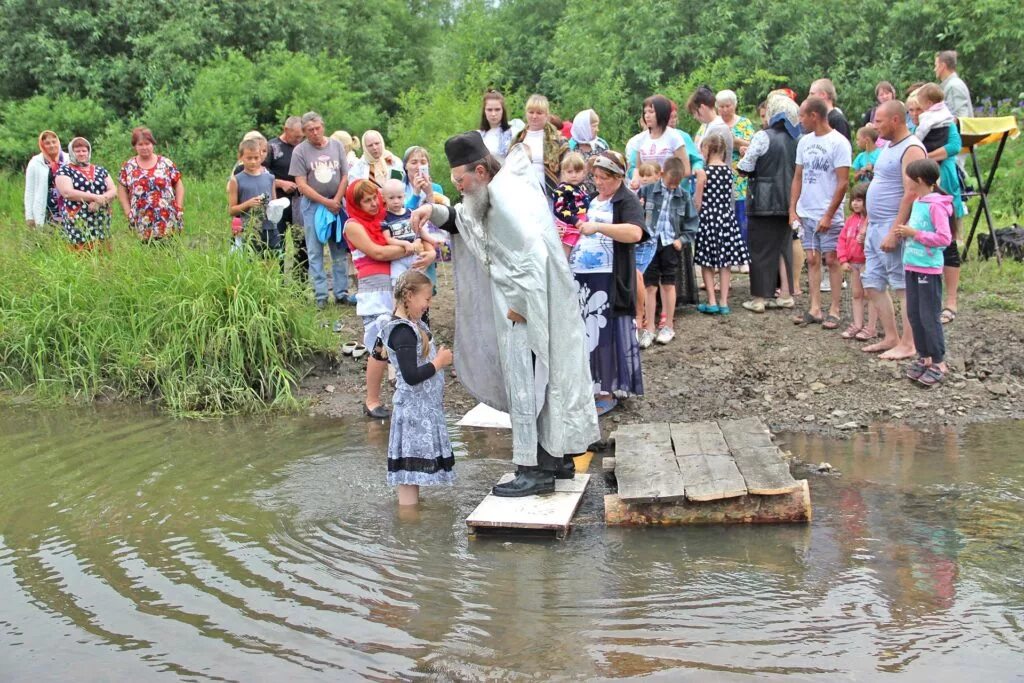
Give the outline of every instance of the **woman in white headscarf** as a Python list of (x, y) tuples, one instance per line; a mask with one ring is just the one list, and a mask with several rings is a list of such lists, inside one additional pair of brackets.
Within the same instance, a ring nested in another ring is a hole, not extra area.
[(116, 186), (106, 169), (91, 163), (91, 144), (83, 137), (74, 137), (68, 145), (68, 163), (61, 167), (56, 176), (55, 185), (65, 201), (61, 222), (64, 235), (74, 250), (87, 249), (108, 239), (110, 230), (111, 212), (109, 206), (116, 197)]
[[(738, 171), (750, 179), (747, 191), (747, 214), (749, 218), (750, 278), (751, 300), (743, 303), (745, 309), (762, 314), (766, 308), (792, 308), (794, 304), (791, 294), (792, 280), (788, 275), (792, 273), (792, 231), (788, 223), (790, 191), (794, 173), (797, 140), (800, 135), (797, 103), (785, 94), (772, 92), (766, 102), (767, 126), (754, 134), (744, 156), (738, 163)], [(781, 278), (780, 297), (773, 297), (779, 279), (780, 261), (786, 265), (787, 274)]]
[(571, 128), (571, 138), (569, 142), (569, 149), (580, 153), (587, 162), (588, 173), (583, 183), (589, 195), (597, 190), (593, 181), (593, 169), (588, 159), (596, 156), (609, 149), (608, 143), (598, 136), (600, 120), (596, 112), (591, 108), (578, 113), (574, 118)]
[(382, 135), (377, 130), (367, 130), (362, 137), (362, 143), (363, 153), (359, 160), (353, 165), (349, 172), (349, 183), (359, 179), (368, 179), (375, 183), (378, 187), (382, 187), (388, 179), (393, 178), (404, 181), (405, 175), (401, 160), (386, 149)]

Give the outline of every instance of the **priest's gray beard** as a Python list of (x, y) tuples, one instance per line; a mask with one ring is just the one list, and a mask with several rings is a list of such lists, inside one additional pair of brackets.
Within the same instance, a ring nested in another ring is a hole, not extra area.
[(483, 224), (489, 209), (490, 201), (488, 190), (486, 184), (473, 190), (463, 193), (463, 202), (470, 216), (479, 223)]

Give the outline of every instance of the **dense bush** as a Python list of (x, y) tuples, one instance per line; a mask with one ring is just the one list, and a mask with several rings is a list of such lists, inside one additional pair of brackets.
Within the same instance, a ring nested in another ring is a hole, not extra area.
[(111, 120), (110, 112), (99, 103), (87, 98), (73, 98), (66, 96), (52, 98), (40, 95), (21, 100), (7, 102), (0, 105), (0, 166), (11, 168), (23, 167), (30, 156), (38, 153), (38, 138), (40, 131), (47, 128), (58, 132), (64, 145), (75, 135), (82, 135), (92, 138), (105, 129)]
[(268, 135), (277, 134), (286, 116), (316, 110), (324, 116), (327, 132), (341, 128), (358, 131), (378, 125), (381, 113), (371, 104), (369, 94), (358, 84), (349, 60), (287, 52), (280, 46), (251, 60), (238, 52), (225, 52), (198, 71), (191, 87), (185, 93), (159, 92), (147, 105), (140, 118), (166, 146), (167, 153), (186, 169), (198, 170), (225, 167), (234, 161), (236, 147), (243, 133), (251, 129), (263, 130)]
[[(602, 136), (619, 148), (634, 133), (643, 97), (662, 91), (681, 104), (697, 84), (737, 90), (741, 111), (749, 116), (768, 90), (784, 84), (804, 95), (812, 79), (829, 75), (837, 84), (840, 106), (855, 123), (872, 103), (875, 83), (886, 78), (902, 89), (912, 82), (930, 79), (936, 49), (959, 49), (962, 73), (978, 101), (987, 96), (997, 101), (1018, 97), (1020, 81), (1015, 57), (1024, 39), (1024, 14), (1016, 0), (987, 0), (957, 5), (929, 0), (863, 0), (857, 3), (823, 3), (810, 0), (682, 3), (665, 0), (567, 0), (561, 4), (532, 0), (379, 0), (373, 4), (347, 0), (299, 0), (284, 11), (276, 0), (227, 0), (214, 4), (192, 0), (144, 5), (123, 0), (96, 0), (87, 6), (13, 0), (0, 4), (0, 60), (6, 76), (0, 83), (0, 166), (15, 169), (34, 151), (37, 131), (46, 127), (91, 135), (100, 158), (110, 165), (130, 154), (126, 133), (135, 122), (151, 126), (165, 151), (191, 174), (222, 169), (231, 161), (239, 137), (251, 127), (275, 134), (285, 116), (316, 108), (324, 114), (328, 130), (380, 128), (395, 153), (414, 143), (426, 145), (435, 156), (435, 177), (443, 179), (439, 155), (444, 137), (477, 125), (480, 93), (489, 85), (505, 91), (512, 116), (521, 116), (526, 94), (543, 91), (563, 118), (592, 106), (602, 116)], [(692, 131), (696, 124), (683, 113), (680, 126)]]

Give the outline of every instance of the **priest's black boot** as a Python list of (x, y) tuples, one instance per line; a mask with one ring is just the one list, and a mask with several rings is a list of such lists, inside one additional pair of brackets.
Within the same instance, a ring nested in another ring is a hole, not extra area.
[(523, 497), (535, 495), (543, 495), (553, 493), (555, 489), (555, 477), (553, 473), (532, 467), (522, 467), (511, 481), (493, 487), (492, 494), (498, 497)]
[(574, 460), (574, 456), (568, 455), (563, 456), (563, 460), (555, 471), (555, 478), (559, 480), (569, 480), (574, 479), (576, 472)]

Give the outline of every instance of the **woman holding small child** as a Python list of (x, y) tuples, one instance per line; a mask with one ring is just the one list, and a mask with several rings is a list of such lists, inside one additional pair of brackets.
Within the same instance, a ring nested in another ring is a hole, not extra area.
[[(348, 185), (345, 197), (349, 218), (345, 225), (344, 237), (351, 251), (358, 282), (356, 313), (361, 317), (364, 325), (364, 345), (368, 348), (372, 347), (378, 332), (376, 325), (377, 317), (393, 310), (391, 263), (414, 253), (416, 249), (414, 241), (390, 238), (385, 234), (382, 225), (388, 212), (382, 192), (371, 180), (363, 179)], [(386, 419), (391, 413), (383, 406), (380, 394), (386, 363), (369, 358), (366, 371), (367, 393), (363, 412), (373, 419)], [(433, 250), (426, 250), (410, 265), (415, 268), (423, 268), (433, 262)], [(396, 193), (401, 197), (404, 192), (399, 181)]]
[(598, 414), (603, 416), (617, 405), (617, 396), (643, 394), (639, 347), (634, 328), (636, 281), (634, 244), (646, 237), (643, 208), (638, 198), (624, 183), (626, 162), (622, 155), (613, 151), (607, 151), (593, 158), (594, 177), (598, 192), (590, 200), (585, 220), (576, 224), (581, 237), (570, 255), (570, 267), (576, 279), (580, 306), (584, 321)]

